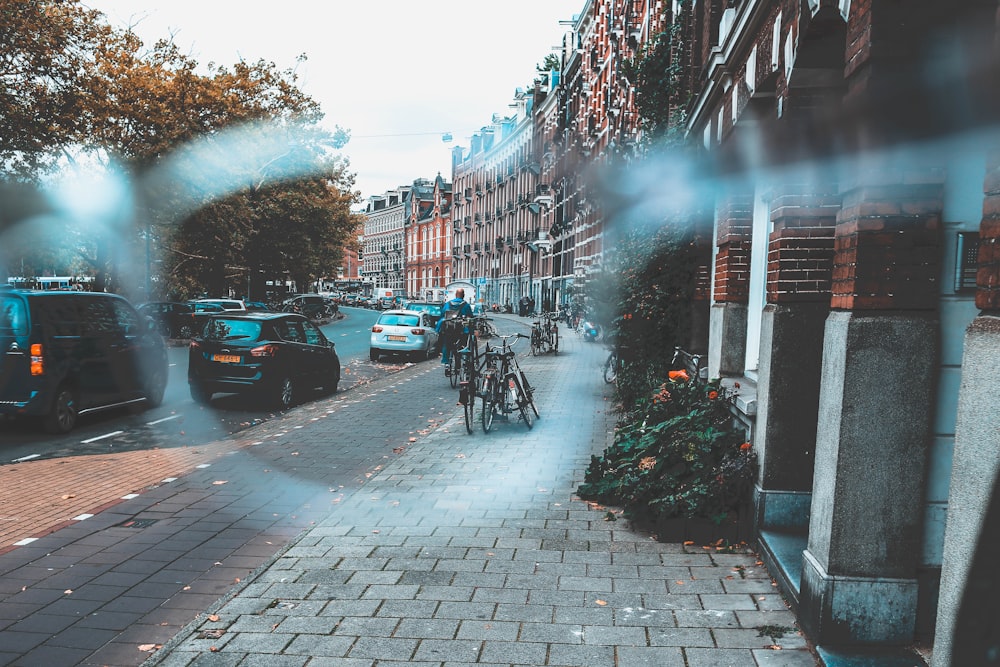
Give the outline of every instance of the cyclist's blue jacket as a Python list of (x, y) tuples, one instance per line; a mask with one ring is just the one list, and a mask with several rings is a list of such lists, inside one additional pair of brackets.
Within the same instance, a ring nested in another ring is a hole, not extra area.
[(446, 313), (451, 310), (458, 310), (458, 317), (471, 317), (473, 314), (472, 306), (462, 299), (456, 298), (445, 303), (442, 309), (442, 314), (436, 325), (436, 331), (440, 332), (442, 323), (446, 318)]

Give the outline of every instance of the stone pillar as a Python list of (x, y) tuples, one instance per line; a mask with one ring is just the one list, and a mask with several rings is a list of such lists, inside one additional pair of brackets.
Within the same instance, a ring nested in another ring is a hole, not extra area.
[[(956, 619), (969, 583), (967, 576), (983, 533), (983, 522), (1000, 469), (1000, 415), (993, 392), (989, 390), (1000, 376), (1000, 142), (989, 155), (984, 188), (983, 218), (980, 227), (979, 266), (977, 273), (976, 306), (983, 311), (966, 331), (951, 477), (933, 660), (933, 667), (951, 667)], [(979, 656), (971, 655), (978, 662), (986, 662)]]
[(731, 192), (719, 202), (717, 209), (716, 245), (718, 249), (715, 262), (714, 299), (710, 315), (708, 372), (710, 377), (742, 374), (745, 356), (747, 315), (747, 307), (749, 294), (750, 256), (753, 210), (753, 187)]
[(763, 313), (759, 367), (757, 424), (754, 441), (760, 460), (757, 496), (757, 528), (806, 529), (814, 461), (824, 322), (829, 312), (833, 258), (834, 225), (840, 206), (840, 197), (835, 183), (828, 179), (825, 183), (780, 184), (772, 190), (771, 217), (773, 225), (768, 254), (767, 305)]
[(818, 644), (907, 644), (913, 640), (917, 606), (917, 572), (921, 562), (923, 502), (938, 350), (937, 283), (940, 267), (940, 235), (943, 173), (901, 161), (857, 166), (850, 172), (854, 183), (845, 189), (836, 229), (831, 313), (825, 326), (813, 488), (808, 543), (803, 559), (799, 613), (803, 627)]

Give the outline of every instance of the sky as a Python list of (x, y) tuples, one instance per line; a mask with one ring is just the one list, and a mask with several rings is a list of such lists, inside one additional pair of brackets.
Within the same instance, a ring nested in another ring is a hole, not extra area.
[[(366, 198), (422, 178), (434, 179), (438, 173), (451, 181), (451, 147), (469, 145), (469, 137), (490, 123), (494, 114), (509, 115), (516, 87), (529, 88), (537, 65), (560, 44), (570, 26), (562, 24), (581, 12), (586, 0), (505, 0), (500, 4), (479, 0), (281, 0), (84, 0), (84, 4), (105, 14), (112, 26), (129, 27), (148, 45), (171, 36), (182, 51), (204, 65), (211, 62), (223, 65), (263, 59), (299, 73), (299, 87), (322, 105), (327, 127), (341, 126), (353, 136), (343, 151), (356, 175), (355, 188)], [(304, 63), (295, 62), (300, 53), (308, 57)], [(453, 135), (451, 143), (443, 140), (446, 133)]]

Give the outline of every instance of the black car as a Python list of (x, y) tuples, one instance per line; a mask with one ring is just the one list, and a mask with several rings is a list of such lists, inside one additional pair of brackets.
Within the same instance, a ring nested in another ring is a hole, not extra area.
[(252, 312), (239, 314), (218, 314), (211, 317), (200, 332), (193, 337), (189, 349), (188, 381), (192, 398), (199, 403), (207, 403), (215, 392), (253, 393), (276, 407), (287, 408), (295, 402), (301, 392), (318, 387), (330, 392), (336, 392), (341, 376), (341, 367), (334, 343), (328, 340), (320, 329), (303, 315), (283, 312)]
[(337, 308), (335, 304), (331, 304), (324, 296), (317, 294), (304, 294), (302, 295), (297, 295), (287, 300), (282, 303), (282, 310), (286, 312), (293, 312), (301, 314), (312, 320), (319, 320), (328, 319), (333, 316)]
[(134, 404), (155, 407), (162, 402), (168, 376), (167, 346), (152, 321), (142, 315), (122, 296), (105, 293), (0, 289), (0, 415), (40, 417), (45, 431), (64, 434), (75, 427), (79, 414)]
[(143, 303), (136, 308), (141, 314), (150, 317), (156, 324), (162, 336), (176, 339), (189, 338), (195, 329), (196, 325), (194, 306), (188, 303), (166, 301)]

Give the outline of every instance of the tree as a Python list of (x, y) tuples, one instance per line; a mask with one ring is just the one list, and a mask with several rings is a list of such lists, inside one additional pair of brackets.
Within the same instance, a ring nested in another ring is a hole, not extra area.
[(35, 180), (51, 168), (63, 150), (81, 140), (86, 134), (86, 95), (96, 74), (94, 55), (111, 31), (102, 20), (99, 12), (85, 8), (78, 3), (35, 0), (0, 0), (0, 171), (6, 179)]

